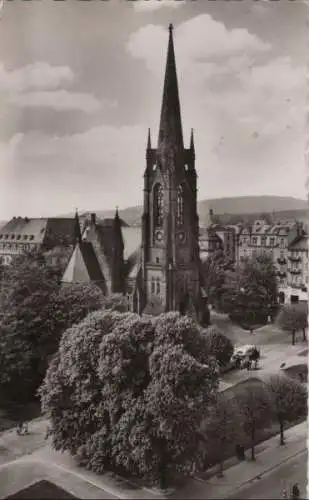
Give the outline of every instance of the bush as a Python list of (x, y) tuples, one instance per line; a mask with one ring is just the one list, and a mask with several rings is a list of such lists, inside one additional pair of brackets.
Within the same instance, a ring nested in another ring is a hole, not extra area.
[(211, 326), (205, 330), (204, 329), (204, 334), (206, 338), (210, 356), (211, 355), (214, 356), (220, 365), (227, 365), (230, 360), (233, 353), (233, 345), (229, 338), (222, 333), (215, 326)]

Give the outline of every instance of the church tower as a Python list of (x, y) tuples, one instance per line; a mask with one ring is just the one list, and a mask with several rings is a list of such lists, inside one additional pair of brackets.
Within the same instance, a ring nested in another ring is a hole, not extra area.
[(163, 311), (179, 310), (183, 313), (196, 310), (200, 301), (199, 244), (199, 222), (197, 212), (197, 177), (195, 167), (195, 151), (193, 129), (191, 135), (189, 148), (184, 147), (176, 67), (173, 37), (173, 26), (170, 24), (167, 56), (157, 149), (152, 147), (149, 129), (146, 153), (146, 167), (144, 175), (144, 208), (142, 218), (142, 265), (141, 274), (143, 302), (143, 310), (146, 305), (147, 312), (152, 313)]

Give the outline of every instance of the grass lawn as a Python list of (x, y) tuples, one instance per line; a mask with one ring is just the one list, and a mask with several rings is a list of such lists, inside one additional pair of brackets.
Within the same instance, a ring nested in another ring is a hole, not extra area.
[(68, 499), (74, 499), (78, 498), (74, 496), (61, 488), (50, 482), (45, 480), (41, 480), (30, 486), (6, 498), (5, 500), (15, 500), (38, 499), (59, 499), (63, 500)]

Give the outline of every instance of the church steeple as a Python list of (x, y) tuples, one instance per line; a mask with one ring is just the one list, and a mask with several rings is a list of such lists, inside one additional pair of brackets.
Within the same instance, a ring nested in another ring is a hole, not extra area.
[(74, 233), (74, 235), (76, 243), (80, 243), (82, 238), (81, 234), (80, 223), (78, 214), (78, 210), (76, 208), (75, 215)]
[(192, 127), (191, 131), (190, 144), (190, 150), (195, 157), (195, 153), (194, 136), (194, 131)]
[(151, 132), (149, 127), (148, 132), (147, 147), (148, 150), (152, 149), (151, 148)]
[(183, 141), (183, 136), (181, 118), (179, 96), (174, 47), (173, 38), (173, 25), (169, 24), (169, 37), (166, 66), (162, 102), (160, 121), (158, 143), (158, 153), (164, 154), (162, 156), (170, 155), (177, 152), (182, 152), (184, 148)]

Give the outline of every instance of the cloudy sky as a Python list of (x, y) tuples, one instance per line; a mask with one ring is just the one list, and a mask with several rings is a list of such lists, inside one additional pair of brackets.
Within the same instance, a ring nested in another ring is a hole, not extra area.
[(306, 20), (307, 6), (303, 0), (258, 1), (156, 0), (68, 0), (64, 1), (40, 0), (5, 0), (0, 21), (0, 221), (15, 215), (40, 216), (71, 212), (77, 206), (82, 212), (141, 204), (147, 130), (151, 126), (153, 143), (156, 144), (168, 35), (168, 24), (173, 21), (176, 58), (179, 80), (184, 136), (188, 145), (191, 126), (195, 129), (197, 170), (199, 177), (199, 198), (270, 194), (306, 198), (304, 157), (305, 129)]

